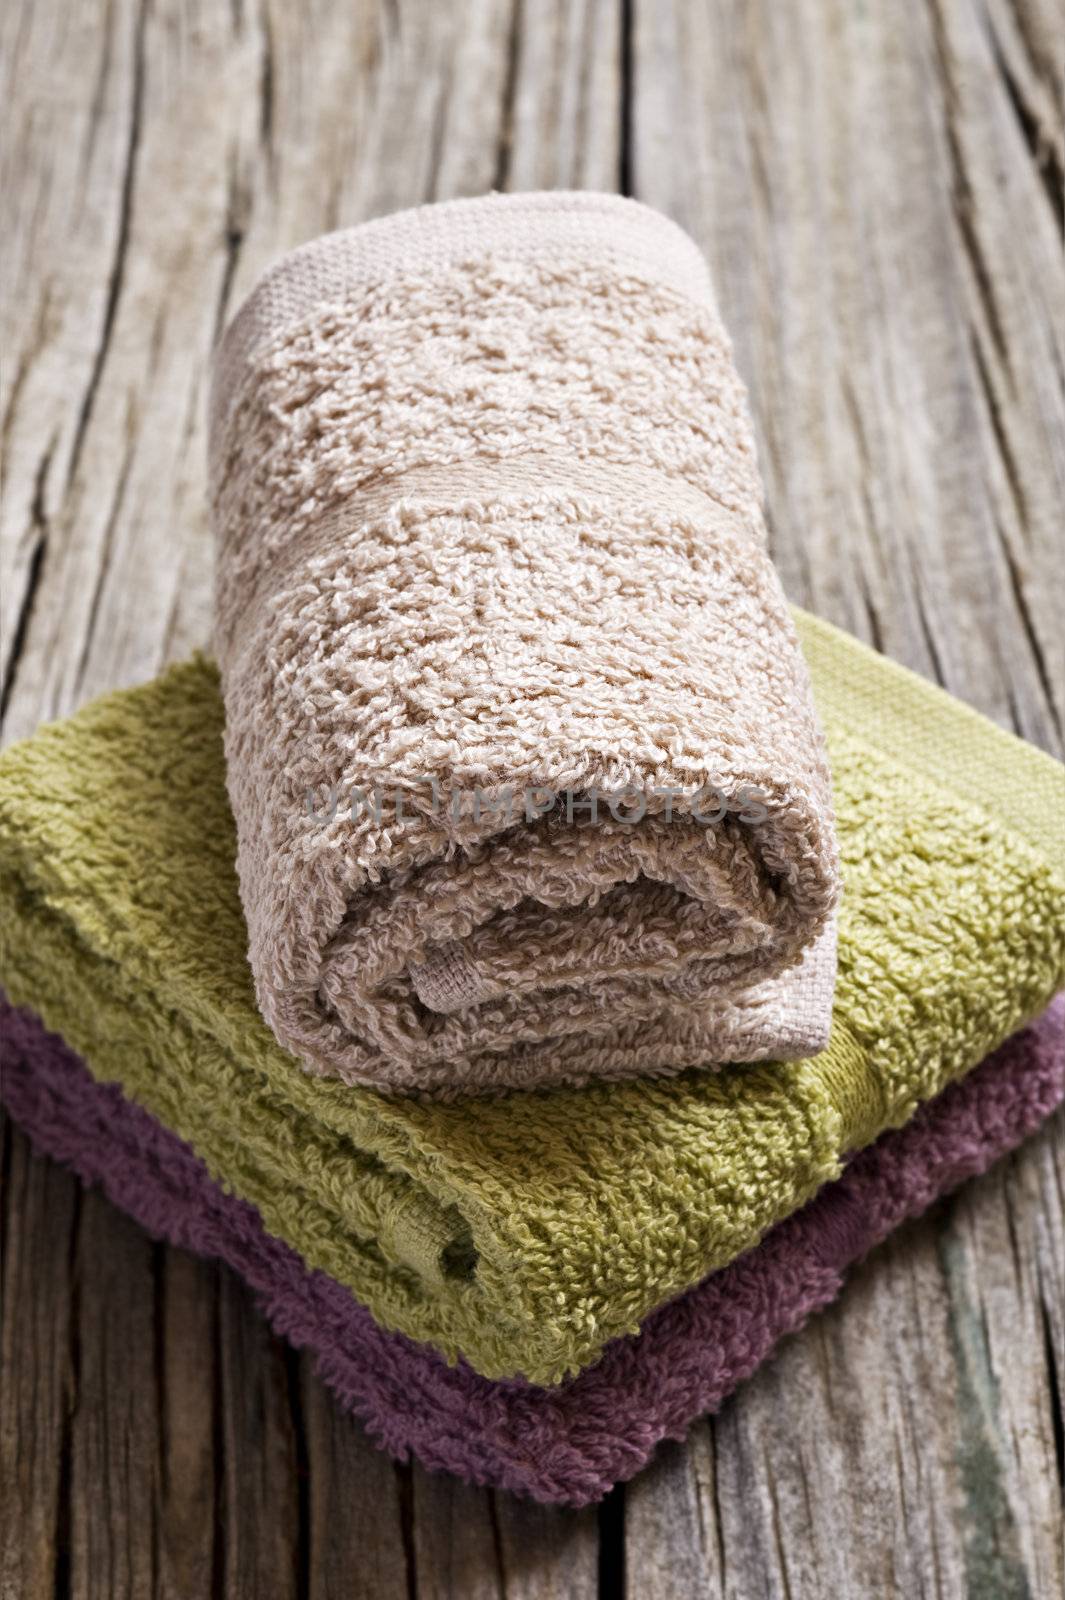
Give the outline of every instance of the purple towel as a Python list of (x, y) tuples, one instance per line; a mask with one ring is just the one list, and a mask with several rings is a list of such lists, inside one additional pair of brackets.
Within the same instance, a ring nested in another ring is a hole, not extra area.
[(599, 1362), (558, 1388), (544, 1390), (517, 1380), (491, 1382), (400, 1335), (382, 1331), (349, 1292), (321, 1272), (309, 1272), (292, 1249), (266, 1233), (254, 1207), (222, 1191), (193, 1151), (112, 1085), (98, 1085), (78, 1057), (28, 1013), (0, 1003), (0, 1039), (4, 1047), (3, 1100), (40, 1150), (71, 1166), (85, 1182), (100, 1182), (109, 1197), (154, 1235), (230, 1265), (249, 1283), (277, 1334), (315, 1353), (322, 1378), (384, 1448), (402, 1460), (413, 1452), (426, 1466), (551, 1503), (588, 1504), (644, 1467), (661, 1439), (683, 1437), (692, 1420), (712, 1410), (770, 1354), (777, 1342), (837, 1296), (846, 1267), (965, 1178), (983, 1171), (1030, 1133), (1065, 1099), (1065, 995), (962, 1080), (925, 1105), (904, 1129), (886, 1133), (803, 1209), (774, 1228), (759, 1246), (649, 1317), (639, 1335), (612, 1342)]

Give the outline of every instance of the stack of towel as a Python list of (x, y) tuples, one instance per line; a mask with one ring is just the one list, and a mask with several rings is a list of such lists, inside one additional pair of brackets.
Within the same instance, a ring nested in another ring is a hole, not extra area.
[(40, 732), (0, 758), (4, 1101), (38, 1146), (97, 1183), (153, 1233), (228, 1262), (249, 1282), (278, 1332), (316, 1352), (324, 1379), (391, 1452), (552, 1502), (592, 1501), (718, 1402), (840, 1285), (845, 1268), (895, 1226), (1033, 1131), (1065, 1094), (1065, 785), (1056, 763), (824, 623), (788, 608), (768, 556), (746, 406), (701, 256), (676, 227), (634, 202), (590, 194), (461, 201), (384, 219), (297, 250), (261, 281), (222, 341), (211, 403), (211, 489), (218, 553), (215, 661), (196, 659)]

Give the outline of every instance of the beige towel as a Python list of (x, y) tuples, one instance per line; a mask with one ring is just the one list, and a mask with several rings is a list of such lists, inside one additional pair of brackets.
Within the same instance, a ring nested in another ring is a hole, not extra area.
[(701, 254), (677, 226), (636, 202), (593, 193), (487, 197), (416, 209), (325, 237), (289, 255), (264, 276), (227, 331), (217, 359), (211, 417), (212, 502), (218, 549), (217, 647), (226, 701), (228, 786), (238, 828), (240, 878), (259, 1002), (277, 1037), (314, 1071), (391, 1091), (445, 1095), (679, 1071), (693, 1065), (814, 1053), (827, 1041), (834, 978), (837, 869), (826, 760), (793, 627), (768, 555), (748, 411)]

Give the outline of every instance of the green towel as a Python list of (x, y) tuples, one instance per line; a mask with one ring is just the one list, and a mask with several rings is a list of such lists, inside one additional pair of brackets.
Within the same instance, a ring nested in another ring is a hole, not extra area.
[(223, 785), (222, 712), (214, 666), (198, 659), (137, 690), (112, 694), (0, 756), (0, 977), (15, 1002), (33, 1006), (104, 1079), (112, 1079), (197, 1149), (223, 1184), (259, 1207), (268, 1228), (353, 1290), (383, 1324), (464, 1356), (482, 1373), (550, 1383), (593, 1360), (609, 1338), (634, 1330), (651, 1309), (734, 1257), (839, 1171), (841, 1155), (906, 1118), (1038, 1012), (1065, 981), (1065, 775), (1056, 763), (824, 623), (797, 617), (830, 747), (844, 879), (836, 1011), (829, 1049), (809, 1061), (445, 1104), (396, 1100), (307, 1075), (278, 1045), (256, 1011), (234, 869), (234, 832)]

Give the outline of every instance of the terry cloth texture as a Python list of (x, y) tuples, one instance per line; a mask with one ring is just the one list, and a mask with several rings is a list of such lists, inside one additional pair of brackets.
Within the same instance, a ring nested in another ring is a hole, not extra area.
[(551, 1383), (594, 1360), (611, 1338), (635, 1331), (651, 1310), (738, 1256), (839, 1172), (841, 1154), (865, 1145), (978, 1063), (1065, 988), (1065, 783), (1060, 765), (826, 624), (798, 616), (833, 765), (844, 878), (835, 1018), (828, 1049), (812, 1060), (451, 1102), (391, 1098), (308, 1074), (277, 1043), (256, 1009), (234, 869), (234, 828), (225, 796), (218, 673), (204, 660), (177, 667), (147, 687), (110, 695), (0, 755), (0, 978), (15, 1004), (29, 1005), (77, 1051), (100, 1080), (115, 1081), (197, 1151), (223, 1186), (256, 1205), (268, 1230), (353, 1291), (382, 1324), (466, 1358), (481, 1373)]
[(69, 1048), (28, 1013), (0, 1007), (0, 1035), (5, 1061), (3, 1100), (39, 1149), (73, 1168), (157, 1237), (227, 1263), (248, 1283), (277, 1334), (314, 1353), (319, 1372), (344, 1408), (357, 1414), (375, 1440), (400, 1460), (414, 1454), (427, 1467), (550, 1502), (586, 1505), (643, 1468), (663, 1438), (681, 1438), (694, 1419), (712, 1410), (765, 1360), (779, 1340), (839, 1294), (846, 1268), (896, 1228), (968, 1177), (981, 1172), (1037, 1128), (1065, 1097), (1065, 996), (1038, 1021), (1020, 1032), (977, 1068), (922, 1107), (904, 1130), (886, 1133), (800, 1211), (776, 1226), (756, 1248), (648, 1318), (640, 1336), (612, 1342), (599, 1362), (559, 1388), (542, 1390), (514, 1382), (492, 1383), (463, 1364), (450, 1366), (429, 1347), (381, 1330), (347, 1290), (323, 1273), (312, 1273), (288, 1246), (268, 1234), (256, 1209), (219, 1188), (193, 1151), (112, 1085), (98, 1084)]
[(253, 292), (221, 344), (211, 407), (211, 495), (218, 550), (216, 643), (225, 702), (229, 792), (237, 824), (239, 874), (259, 1004), (278, 1038), (314, 1071), (390, 1092), (453, 1094), (678, 1072), (692, 1065), (812, 1055), (827, 1043), (833, 994), (838, 871), (825, 752), (795, 631), (767, 551), (750, 418), (701, 254), (681, 229), (646, 207), (613, 195), (494, 196), (416, 209), (323, 238), (280, 261)]

